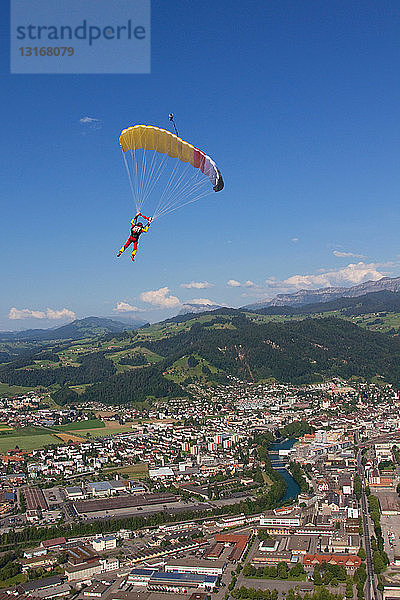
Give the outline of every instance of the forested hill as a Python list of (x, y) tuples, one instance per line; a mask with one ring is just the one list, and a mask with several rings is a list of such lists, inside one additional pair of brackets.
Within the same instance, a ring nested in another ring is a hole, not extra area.
[(282, 323), (270, 322), (256, 323), (240, 314), (227, 317), (210, 314), (208, 321), (203, 322), (193, 319), (193, 324), (187, 321), (185, 330), (158, 340), (141, 342), (142, 346), (166, 358), (168, 364), (172, 364), (181, 357), (190, 354), (196, 354), (221, 371), (249, 380), (257, 380), (273, 377), (282, 382), (305, 383), (321, 380), (325, 377), (339, 376), (345, 378), (356, 376), (370, 379), (378, 375), (393, 383), (400, 384), (400, 338), (367, 331), (351, 323), (335, 318), (307, 319)]
[(257, 314), (247, 315), (238, 311), (221, 309), (202, 315), (192, 315), (157, 324), (135, 331), (118, 333), (77, 342), (60, 342), (33, 349), (0, 365), (0, 384), (36, 387), (41, 386), (49, 389), (57, 402), (62, 403), (97, 400), (109, 404), (119, 404), (155, 398), (178, 397), (188, 395), (188, 384), (198, 381), (205, 383), (227, 381), (228, 375), (255, 382), (271, 378), (284, 383), (304, 384), (322, 381), (336, 376), (346, 379), (357, 377), (370, 381), (376, 378), (400, 386), (400, 337), (369, 331), (348, 321), (332, 317), (295, 319), (283, 322)]

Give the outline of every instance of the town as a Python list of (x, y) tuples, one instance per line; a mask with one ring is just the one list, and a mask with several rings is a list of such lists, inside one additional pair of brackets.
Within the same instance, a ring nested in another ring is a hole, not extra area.
[(1, 433), (5, 444), (18, 432), (20, 443), (1, 455), (0, 494), (1, 598), (13, 596), (32, 598), (103, 598), (107, 600), (166, 600), (185, 593), (194, 598), (278, 598), (316, 593), (322, 586), (331, 594), (354, 598), (400, 598), (400, 473), (399, 394), (392, 386), (349, 382), (337, 379), (327, 383), (305, 386), (245, 383), (232, 377), (227, 385), (213, 386), (192, 385), (193, 403), (178, 398), (141, 410), (121, 406), (113, 410), (99, 404), (66, 408), (51, 408), (37, 391), (0, 400)]

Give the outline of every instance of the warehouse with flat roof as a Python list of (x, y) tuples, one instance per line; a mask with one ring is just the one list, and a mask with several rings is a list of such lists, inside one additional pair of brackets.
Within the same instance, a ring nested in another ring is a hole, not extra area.
[(198, 559), (200, 560), (192, 559), (170, 559), (164, 568), (168, 572), (197, 573), (207, 575), (214, 575), (218, 576), (222, 575), (226, 567), (226, 562), (222, 560), (211, 560)]

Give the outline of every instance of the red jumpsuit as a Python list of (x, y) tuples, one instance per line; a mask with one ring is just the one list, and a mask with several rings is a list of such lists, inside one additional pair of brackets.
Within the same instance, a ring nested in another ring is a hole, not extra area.
[(127, 247), (133, 242), (133, 248), (131, 256), (132, 261), (134, 261), (134, 258), (137, 251), (139, 237), (143, 232), (147, 232), (149, 228), (149, 223), (146, 227), (142, 227), (138, 225), (134, 225), (131, 229), (131, 233), (128, 239), (125, 244), (120, 250), (119, 254), (126, 250)]

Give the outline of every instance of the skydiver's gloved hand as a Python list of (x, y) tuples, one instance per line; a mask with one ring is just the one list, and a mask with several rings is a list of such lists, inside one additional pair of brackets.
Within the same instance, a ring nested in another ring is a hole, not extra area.
[(118, 258), (122, 253), (120, 250), (117, 255)]

